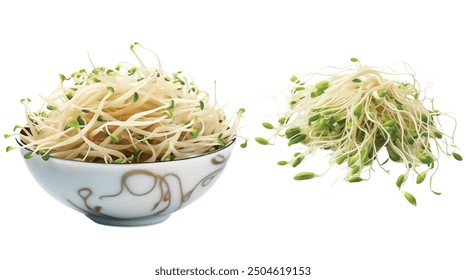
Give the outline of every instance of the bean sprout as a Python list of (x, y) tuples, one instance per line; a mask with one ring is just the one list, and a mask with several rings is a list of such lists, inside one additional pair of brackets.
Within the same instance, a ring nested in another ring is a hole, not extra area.
[[(276, 127), (269, 123), (263, 123), (264, 128), (275, 130), (273, 136), (268, 139), (259, 137), (255, 140), (262, 145), (274, 144), (275, 137), (282, 137), (288, 140), (288, 146), (299, 144), (303, 147), (302, 152), (295, 153), (289, 161), (280, 160), (278, 164), (296, 167), (307, 157), (322, 149), (331, 151), (329, 166), (347, 164), (344, 180), (353, 183), (369, 179), (375, 162), (381, 167), (389, 160), (403, 164), (407, 170), (398, 177), (395, 183), (410, 203), (416, 206), (416, 201), (413, 195), (404, 190), (405, 181), (412, 173), (416, 178), (416, 183), (420, 184), (426, 179), (427, 173), (432, 171), (430, 182), (430, 188), (433, 193), (440, 194), (432, 189), (432, 177), (439, 169), (439, 155), (442, 153), (462, 161), (462, 156), (455, 152), (454, 134), (456, 127), (455, 118), (453, 132), (448, 134), (443, 131), (438, 117), (447, 115), (434, 108), (433, 99), (426, 98), (414, 74), (395, 73), (390, 69), (372, 68), (360, 64), (359, 60), (352, 58), (353, 64), (346, 68), (337, 69), (332, 67), (332, 73), (314, 73), (300, 79), (295, 76), (291, 77), (292, 85), (289, 89), (287, 112), (280, 114)], [(305, 180), (324, 175), (307, 171), (296, 174), (295, 180)], [(384, 159), (382, 149), (388, 153), (388, 160)], [(425, 103), (430, 103), (430, 109), (425, 108)], [(398, 81), (401, 77), (408, 79), (403, 82)]]
[[(128, 163), (167, 161), (192, 157), (219, 149), (232, 142), (235, 138), (238, 124), (244, 109), (240, 109), (231, 123), (227, 118), (225, 113), (215, 100), (211, 100), (207, 92), (200, 89), (185, 72), (168, 73), (159, 68), (147, 68), (134, 50), (135, 46), (143, 47), (136, 43), (130, 48), (142, 66), (137, 66), (127, 63), (120, 63), (116, 68), (96, 67), (90, 72), (84, 69), (74, 72), (68, 77), (60, 73), (60, 84), (50, 96), (43, 98), (45, 102), (39, 111), (35, 112), (29, 108), (30, 98), (21, 101), (25, 109), (27, 124), (23, 126), (16, 126), (20, 131), (13, 134), (6, 134), (5, 137), (18, 136), (22, 148), (31, 150), (24, 157), (29, 158), (38, 153), (45, 161), (51, 156), (60, 158), (87, 162)], [(9, 146), (8, 151), (16, 148)]]

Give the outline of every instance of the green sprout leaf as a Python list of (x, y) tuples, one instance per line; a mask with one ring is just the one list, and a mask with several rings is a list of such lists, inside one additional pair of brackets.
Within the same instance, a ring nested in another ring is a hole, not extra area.
[(48, 104), (47, 107), (47, 109), (52, 111), (55, 110), (56, 110), (56, 106), (52, 105), (53, 104)]
[(81, 116), (78, 116), (76, 120), (80, 126), (83, 125), (85, 125), (85, 122)]
[(302, 131), (301, 130), (299, 127), (292, 127), (294, 128), (290, 128), (285, 131), (285, 137), (289, 139), (298, 134)]
[(334, 161), (339, 165), (341, 165), (347, 158), (347, 156), (345, 155), (339, 157)]
[(416, 182), (417, 184), (421, 184), (425, 179), (427, 174), (427, 171), (425, 171), (423, 172), (418, 174), (417, 179), (416, 177)]
[(387, 148), (387, 149), (389, 156), (390, 159), (395, 162), (399, 162), (401, 160), (401, 156), (392, 150)]
[(360, 171), (361, 167), (360, 165), (357, 165), (353, 167), (352, 172), (351, 170), (352, 175), (355, 175), (356, 174)]
[(359, 118), (361, 116), (362, 112), (362, 104), (360, 103), (354, 108), (353, 113), (354, 115)]
[(9, 151), (13, 150), (17, 148), (12, 146), (7, 146), (6, 148), (6, 152), (11, 152)]
[(167, 110), (167, 112), (165, 114), (166, 118), (170, 119), (171, 118), (173, 117), (173, 113), (172, 110)]
[(169, 119), (173, 117), (173, 111), (175, 108), (175, 102), (172, 98), (170, 101), (170, 105), (167, 108), (167, 112), (165, 114), (168, 120)]
[(372, 156), (373, 150), (373, 146), (371, 145), (369, 146), (364, 148), (362, 154), (361, 158), (361, 162), (362, 164), (366, 164), (368, 163), (370, 159), (369, 157)]
[(396, 120), (391, 119), (386, 121), (383, 123), (383, 126), (389, 127), (397, 125), (396, 124)]
[(316, 114), (308, 118), (308, 125), (310, 125), (314, 122), (318, 120), (319, 120), (320, 116), (320, 114)]
[(320, 90), (316, 90), (318, 91), (311, 92), (311, 98), (315, 98), (322, 95), (324, 92), (325, 91)]
[(50, 157), (50, 153), (47, 153), (41, 156), (41, 158), (45, 161), (47, 161)]
[(440, 139), (444, 136), (443, 135), (442, 133), (438, 131), (434, 131), (434, 134), (435, 138)]
[(46, 161), (50, 158), (50, 153), (51, 153), (50, 151), (40, 150), (36, 153), (39, 155), (40, 155), (43, 160)]
[(317, 175), (313, 172), (301, 172), (299, 173), (294, 176), (294, 180), (306, 180), (315, 178)]
[(246, 148), (248, 144), (248, 140), (247, 139), (241, 144), (240, 145), (241, 148)]
[(224, 147), (225, 145), (224, 141), (223, 140), (223, 133), (220, 133), (217, 138), (217, 142), (219, 143), (220, 147)]
[(77, 120), (73, 120), (71, 121), (65, 126), (64, 131), (69, 130), (67, 129), (73, 128), (78, 129), (80, 126)]
[(24, 98), (26, 99), (21, 99), (20, 102), (25, 105), (26, 105), (26, 104), (31, 102), (31, 99), (29, 98)]
[(415, 197), (411, 194), (407, 192), (403, 192), (404, 196), (408, 201), (409, 202), (414, 206), (417, 206), (417, 203)]
[(303, 161), (304, 157), (303, 156), (299, 156), (297, 157), (293, 160), (291, 164), (293, 166), (291, 167), (295, 167), (297, 166)]
[(131, 163), (133, 162), (134, 158), (134, 153), (128, 158), (126, 158), (126, 162)]
[(378, 89), (377, 94), (380, 98), (382, 98), (386, 96), (386, 91), (384, 90), (379, 90)]
[(61, 84), (62, 83), (66, 80), (70, 80), (71, 76), (70, 78), (66, 78), (66, 76), (62, 74), (59, 74), (60, 80)]
[(68, 125), (73, 128), (77, 128), (75, 129), (79, 128), (79, 124), (77, 120), (73, 120), (71, 121), (70, 121)]
[(428, 118), (426, 114), (421, 114), (421, 118), (422, 122), (427, 123), (428, 122)]
[(199, 135), (199, 130), (195, 129), (196, 128), (191, 128), (191, 133), (194, 138), (197, 138)]
[(462, 161), (463, 159), (461, 155), (455, 152), (452, 153), (452, 154), (454, 158), (458, 161)]
[(128, 69), (127, 73), (128, 71), (128, 76), (134, 75), (136, 73), (137, 69), (136, 67), (133, 67), (129, 69)]
[(256, 142), (262, 145), (268, 145), (269, 143), (269, 141), (264, 138), (260, 137), (256, 137), (255, 140)]
[(403, 174), (401, 175), (397, 178), (396, 183), (397, 187), (400, 189), (405, 180), (405, 175)]
[(115, 135), (111, 134), (109, 135), (112, 142), (115, 143), (117, 143), (121, 140)]
[(434, 158), (428, 155), (421, 155), (419, 158), (419, 159), (422, 163), (430, 165), (431, 164), (434, 162)]
[(353, 176), (349, 178), (348, 181), (348, 182), (353, 183), (360, 182), (364, 180), (360, 177), (358, 176)]
[(137, 102), (139, 98), (139, 96), (138, 92), (134, 92), (133, 96), (133, 100), (131, 101), (136, 102)]
[(305, 87), (300, 87), (302, 86), (294, 88), (294, 90), (295, 92), (305, 90)]
[(307, 138), (307, 135), (305, 134), (298, 134), (294, 136), (288, 141), (288, 146), (294, 145), (302, 142)]
[(26, 159), (31, 159), (33, 155), (33, 152), (28, 152), (26, 153), (22, 156)]
[(265, 122), (263, 122), (262, 125), (264, 128), (269, 129), (274, 129), (274, 126), (272, 124)]
[(290, 162), (288, 162), (283, 160), (279, 161), (276, 163), (281, 166), (286, 165)]
[(282, 125), (286, 124), (287, 123), (289, 119), (286, 117), (281, 117), (280, 119), (279, 117), (278, 123)]
[(315, 86), (318, 91), (324, 91), (329, 88), (330, 85), (328, 81), (322, 81), (318, 83)]
[(171, 99), (170, 102), (170, 104), (167, 108), (167, 110), (173, 110), (175, 107), (175, 103), (173, 99)]
[(348, 163), (348, 167), (351, 167), (357, 163), (359, 159), (359, 155), (357, 154), (349, 158)]

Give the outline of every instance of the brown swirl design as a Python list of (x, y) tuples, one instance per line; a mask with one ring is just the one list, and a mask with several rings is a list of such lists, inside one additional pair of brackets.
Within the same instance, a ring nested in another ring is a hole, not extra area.
[(219, 169), (210, 174), (206, 176), (202, 179), (189, 191), (182, 195), (182, 203), (183, 203), (187, 202), (190, 198), (192, 194), (199, 186), (204, 187), (210, 184), (210, 183), (216, 176), (218, 174), (222, 171), (223, 167), (222, 169)]
[(214, 157), (211, 160), (212, 164), (217, 165), (224, 163), (226, 159), (225, 156), (221, 155), (218, 155)]
[(86, 208), (86, 209), (80, 207), (75, 204), (69, 200), (67, 200), (67, 201), (80, 211), (86, 214), (89, 212), (95, 215), (103, 217), (112, 218), (116, 218), (109, 215), (106, 215), (100, 212), (102, 208), (103, 207), (99, 206), (91, 207), (88, 203), (88, 199), (92, 196), (93, 192), (90, 188), (82, 188), (78, 190), (78, 195), (83, 201)]
[[(209, 185), (212, 181), (223, 169), (222, 167), (205, 176), (188, 191), (184, 192), (181, 180), (179, 176), (173, 173), (163, 175), (159, 175), (146, 170), (133, 170), (125, 173), (122, 177), (119, 191), (115, 194), (103, 195), (98, 198), (101, 200), (114, 198), (119, 196), (125, 191), (134, 196), (142, 197), (150, 194), (157, 188), (161, 195), (154, 203), (154, 205), (150, 212), (144, 218), (161, 214), (167, 210), (172, 204), (176, 198), (172, 196), (173, 188), (177, 187), (169, 184), (169, 180), (171, 177), (175, 181), (181, 195), (179, 205), (174, 211), (178, 210), (185, 203), (189, 201), (193, 193), (198, 189)], [(102, 206), (97, 206), (91, 207), (88, 202), (90, 197), (93, 195), (93, 191), (89, 187), (79, 188), (77, 192), (84, 204), (85, 208), (80, 207), (69, 200), (67, 201), (81, 212), (107, 218), (121, 220), (122, 218), (115, 217), (102, 213)], [(128, 179), (135, 175), (144, 175), (152, 177), (155, 180), (153, 184), (146, 192), (138, 193), (128, 186)], [(222, 155), (217, 155), (210, 160), (213, 165), (220, 165), (224, 163), (226, 159), (226, 157)]]

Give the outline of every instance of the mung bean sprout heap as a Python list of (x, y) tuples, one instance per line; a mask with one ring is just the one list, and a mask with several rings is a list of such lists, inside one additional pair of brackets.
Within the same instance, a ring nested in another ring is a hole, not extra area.
[[(36, 112), (29, 108), (30, 99), (20, 100), (24, 105), (27, 118), (27, 125), (15, 127), (16, 133), (4, 137), (16, 136), (22, 144), (21, 148), (31, 150), (23, 156), (30, 158), (36, 153), (46, 160), (51, 156), (59, 158), (89, 162), (118, 163), (132, 163), (166, 161), (192, 157), (222, 148), (234, 140), (239, 120), (244, 109), (238, 111), (233, 121), (228, 121), (225, 113), (216, 100), (212, 100), (207, 92), (199, 89), (185, 72), (167, 73), (160, 68), (155, 69), (146, 67), (134, 50), (135, 45), (143, 48), (140, 44), (136, 43), (130, 47), (142, 66), (135, 66), (128, 63), (121, 63), (115, 68), (96, 67), (90, 72), (83, 69), (75, 72), (68, 77), (61, 74), (59, 87), (49, 97), (42, 97), (45, 101), (41, 109)], [(8, 146), (7, 151), (17, 147)]]
[[(439, 166), (439, 155), (443, 153), (458, 160), (462, 160), (461, 156), (455, 152), (454, 134), (456, 127), (456, 119), (452, 133), (448, 134), (443, 131), (439, 120), (439, 116), (449, 116), (434, 108), (433, 99), (426, 98), (413, 74), (402, 74), (393, 72), (389, 69), (376, 69), (361, 65), (357, 59), (353, 58), (351, 67), (339, 69), (333, 68), (333, 73), (315, 73), (302, 78), (292, 77), (287, 110), (279, 116), (276, 126), (269, 123), (262, 123), (265, 128), (275, 130), (274, 135), (268, 139), (259, 137), (255, 140), (263, 145), (272, 144), (276, 136), (286, 138), (289, 146), (299, 144), (303, 146), (302, 151), (294, 154), (290, 160), (279, 161), (278, 165), (289, 165), (296, 167), (306, 158), (321, 149), (330, 151), (330, 167), (336, 164), (346, 166), (345, 180), (349, 182), (358, 182), (369, 179), (375, 163), (382, 167), (388, 160), (403, 164), (406, 169), (393, 183), (400, 189), (411, 204), (416, 205), (416, 200), (413, 195), (403, 189), (407, 179), (412, 173), (416, 178), (416, 183), (422, 183), (430, 171), (434, 176)], [(324, 175), (327, 170), (321, 174), (309, 171), (299, 173), (293, 178), (300, 181)], [(441, 194), (432, 188), (432, 175), (430, 181), (430, 189), (436, 194)], [(395, 80), (401, 77), (409, 79), (402, 82)], [(426, 108), (424, 103), (430, 103), (430, 109)]]

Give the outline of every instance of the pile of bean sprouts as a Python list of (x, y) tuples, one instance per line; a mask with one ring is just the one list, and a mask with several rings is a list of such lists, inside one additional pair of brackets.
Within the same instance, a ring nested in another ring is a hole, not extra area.
[[(21, 144), (20, 148), (31, 150), (23, 156), (29, 158), (38, 153), (45, 161), (51, 156), (59, 158), (89, 162), (118, 163), (132, 163), (166, 161), (187, 158), (207, 153), (221, 148), (235, 140), (237, 126), (244, 109), (240, 109), (232, 121), (228, 120), (225, 113), (216, 100), (212, 100), (207, 92), (199, 89), (189, 76), (183, 72), (168, 73), (159, 68), (147, 68), (133, 49), (137, 46), (149, 51), (136, 42), (130, 49), (135, 54), (141, 65), (137, 66), (127, 63), (120, 63), (116, 68), (95, 67), (89, 72), (84, 69), (75, 72), (68, 76), (60, 74), (60, 83), (56, 90), (48, 97), (42, 97), (45, 102), (38, 112), (29, 108), (30, 99), (22, 99), (28, 124), (15, 127), (15, 132), (4, 137), (16, 136)], [(7, 151), (17, 147), (8, 146)]]
[[(264, 145), (273, 144), (276, 136), (286, 138), (290, 147), (299, 144), (303, 147), (300, 152), (294, 153), (290, 160), (281, 160), (277, 164), (297, 167), (304, 159), (320, 150), (330, 150), (329, 166), (346, 164), (346, 173), (344, 179), (349, 182), (358, 182), (369, 179), (375, 163), (382, 167), (390, 160), (404, 165), (406, 171), (393, 181), (411, 204), (416, 205), (416, 200), (412, 194), (404, 190), (405, 181), (412, 173), (416, 178), (416, 183), (422, 183), (430, 171), (434, 176), (439, 166), (439, 157), (441, 153), (462, 161), (462, 156), (455, 152), (454, 134), (456, 127), (456, 119), (434, 108), (433, 99), (425, 98), (425, 92), (420, 90), (420, 86), (413, 73), (398, 73), (386, 68), (372, 68), (360, 64), (359, 60), (352, 58), (353, 64), (346, 68), (333, 68), (327, 73), (314, 73), (301, 78), (294, 76), (290, 79), (292, 84), (288, 91), (288, 108), (280, 115), (276, 126), (268, 122), (262, 124), (265, 128), (275, 130), (274, 134), (268, 139), (257, 137), (255, 141)], [(440, 116), (447, 116), (454, 120), (454, 130), (449, 134), (443, 131), (440, 121)], [(300, 172), (293, 178), (300, 181), (324, 175), (328, 170), (319, 174), (309, 171)], [(430, 181), (430, 190), (436, 194), (441, 194), (432, 189), (432, 175)]]

